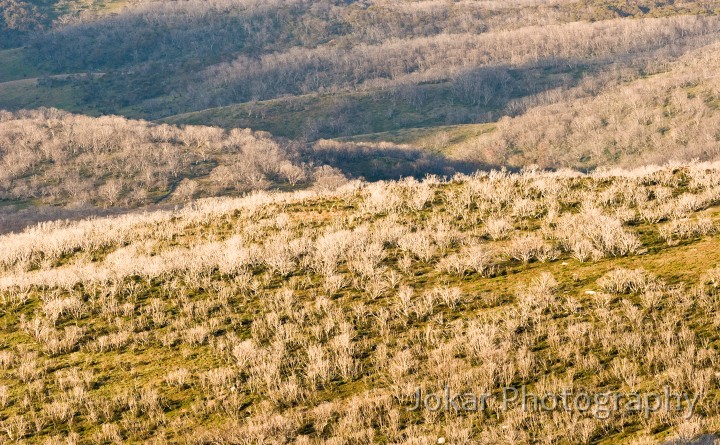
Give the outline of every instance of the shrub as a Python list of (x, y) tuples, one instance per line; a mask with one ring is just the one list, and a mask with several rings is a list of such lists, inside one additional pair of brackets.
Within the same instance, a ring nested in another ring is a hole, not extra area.
[(637, 293), (643, 291), (652, 280), (643, 269), (636, 269), (632, 270), (623, 268), (617, 268), (607, 273), (597, 280), (598, 285), (607, 292), (618, 294), (627, 293)]
[(491, 276), (494, 272), (495, 268), (494, 259), (494, 251), (487, 247), (479, 244), (474, 244), (462, 247), (459, 253), (453, 254), (443, 258), (438, 262), (437, 267), (440, 270), (450, 274), (461, 276), (469, 272), (477, 274), (481, 276)]
[(416, 232), (408, 233), (398, 240), (399, 247), (404, 250), (413, 254), (417, 258), (425, 262), (429, 262), (435, 254), (436, 248), (429, 233), (425, 231), (418, 231)]
[(641, 245), (636, 235), (624, 229), (620, 220), (603, 214), (597, 209), (593, 208), (585, 209), (579, 214), (564, 215), (559, 219), (553, 235), (558, 239), (565, 250), (571, 253), (582, 262), (590, 257), (595, 258), (608, 255), (617, 256), (622, 256), (635, 253)]
[(507, 255), (511, 258), (527, 263), (534, 259), (544, 262), (556, 259), (558, 252), (547, 242), (541, 236), (534, 234), (525, 234), (520, 237), (512, 239), (506, 250)]
[(715, 231), (712, 220), (707, 217), (696, 219), (675, 219), (659, 227), (659, 234), (668, 244), (672, 245), (678, 240), (683, 240), (706, 235)]
[(505, 239), (513, 232), (514, 228), (510, 220), (506, 218), (500, 217), (489, 217), (485, 222), (485, 227), (484, 225), (485, 233), (493, 240), (501, 240)]

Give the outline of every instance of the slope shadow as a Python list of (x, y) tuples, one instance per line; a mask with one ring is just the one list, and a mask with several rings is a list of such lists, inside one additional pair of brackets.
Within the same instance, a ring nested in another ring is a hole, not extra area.
[(435, 175), (449, 177), (457, 173), (469, 174), (479, 170), (498, 170), (504, 167), (474, 161), (449, 158), (443, 154), (419, 148), (385, 143), (375, 143), (327, 141), (307, 145), (302, 157), (312, 159), (319, 164), (326, 164), (341, 170), (347, 177), (364, 179), (368, 181), (389, 180), (396, 180), (405, 177), (413, 177), (420, 180), (428, 175)]

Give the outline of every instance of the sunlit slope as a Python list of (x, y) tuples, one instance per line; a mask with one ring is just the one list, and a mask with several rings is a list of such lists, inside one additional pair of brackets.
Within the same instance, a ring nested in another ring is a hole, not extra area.
[(717, 73), (720, 69), (720, 46), (713, 44), (687, 55), (660, 72), (641, 79), (628, 81), (603, 90), (594, 96), (563, 100), (551, 105), (535, 107), (514, 118), (504, 118), (498, 122), (494, 131), (463, 143), (454, 149), (456, 155), (480, 160), (489, 159), (515, 166), (534, 163), (546, 167), (592, 168), (607, 165), (639, 165), (667, 160), (716, 159), (720, 151), (720, 83)]
[[(448, 443), (547, 443), (646, 444), (688, 439), (718, 430), (718, 316), (720, 185), (717, 165), (693, 165), (591, 175), (529, 171), (517, 176), (498, 172), (440, 180), (348, 184), (338, 189), (199, 201), (184, 209), (70, 223), (53, 223), (0, 239), (0, 438), (34, 443), (61, 442), (307, 444), (367, 443), (433, 444), (441, 437)], [(698, 401), (693, 411), (685, 401), (679, 411), (611, 409), (606, 419), (580, 410), (523, 411), (521, 404), (501, 405), (502, 387), (523, 387), (533, 393), (588, 392), (683, 392)], [(446, 385), (453, 392), (491, 393), (494, 401), (482, 411), (411, 410), (414, 391), (441, 392)]]

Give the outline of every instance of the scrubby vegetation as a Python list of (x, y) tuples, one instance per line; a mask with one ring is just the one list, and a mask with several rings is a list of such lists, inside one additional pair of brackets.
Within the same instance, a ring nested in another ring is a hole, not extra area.
[[(720, 242), (720, 83), (720, 5), (719, 1), (613, 0), (358, 0), (150, 0), (0, 0), (0, 443), (87, 444), (126, 443), (251, 444), (645, 444), (713, 440), (720, 429)], [(677, 410), (611, 409), (607, 412), (503, 406), (501, 397), (509, 386), (541, 395), (568, 392), (685, 394)], [(489, 394), (489, 403), (478, 410), (411, 409), (416, 393)]]
[(108, 13), (128, 2), (124, 0), (90, 0), (86, 1), (68, 0), (43, 0), (37, 1), (9, 0), (1, 0), (0, 5), (0, 50), (21, 46), (37, 32), (41, 32), (49, 28), (76, 20), (80, 17), (89, 18)]
[[(611, 165), (634, 167), (649, 162), (715, 160), (720, 142), (716, 133), (718, 106), (717, 64), (720, 3), (716, 1), (695, 2), (537, 1), (494, 2), (458, 1), (258, 1), (42, 2), (35, 4), (7, 0), (0, 9), (24, 45), (0, 52), (0, 108), (16, 110), (46, 106), (94, 115), (110, 114), (173, 124), (261, 130), (304, 143), (343, 137), (342, 141), (393, 142), (399, 132), (418, 148), (446, 151), (459, 164), (520, 167), (536, 163), (542, 168), (592, 168)], [(353, 175), (379, 180), (389, 176), (373, 171), (390, 163), (379, 161), (371, 168), (353, 169)], [(426, 170), (413, 168), (403, 174), (445, 173), (447, 169)], [(0, 34), (7, 43), (16, 39), (0, 27)], [(476, 128), (480, 122), (484, 131), (462, 130), (462, 124)], [(152, 189), (168, 191), (171, 187), (160, 184)], [(455, 140), (449, 137), (447, 128), (454, 128)]]
[[(432, 444), (442, 437), (449, 443), (654, 443), (672, 439), (685, 440), (718, 430), (718, 294), (720, 171), (716, 164), (694, 164), (586, 175), (568, 171), (552, 173), (529, 169), (516, 175), (501, 171), (393, 182), (353, 182), (320, 190), (289, 193), (259, 192), (243, 198), (216, 198), (197, 201), (184, 209), (66, 223), (47, 223), (0, 238), (0, 342), (0, 440), (54, 443), (367, 443)], [(436, 390), (447, 384), (456, 391), (499, 393), (505, 385), (525, 385), (536, 391), (589, 390), (662, 391), (663, 386), (703, 396), (693, 417), (680, 412), (614, 413), (602, 420), (587, 412), (525, 412), (518, 406), (505, 410), (492, 403), (484, 413), (408, 411), (415, 389)]]
[(206, 177), (212, 184), (206, 192), (220, 193), (225, 188), (243, 191), (267, 187), (271, 180), (297, 183), (305, 180), (310, 170), (300, 165), (290, 144), (281, 145), (268, 135), (237, 130), (227, 133), (220, 129), (208, 127), (188, 127), (180, 129), (166, 125), (155, 126), (118, 117), (93, 118), (47, 110), (36, 112), (6, 113), (0, 116), (0, 145), (3, 149), (0, 181), (1, 199), (14, 200), (38, 198), (49, 204), (89, 202), (108, 206), (145, 204), (154, 201), (153, 195), (166, 195), (173, 191), (184, 199), (191, 198), (197, 186), (193, 181), (196, 177)]
[[(545, 167), (567, 166), (577, 168), (593, 168), (610, 165), (636, 166), (669, 160), (686, 161), (694, 159), (710, 160), (717, 159), (720, 152), (720, 83), (716, 74), (720, 70), (719, 45), (713, 44), (688, 54), (671, 64), (663, 71), (634, 82), (622, 83), (591, 96), (561, 101), (555, 104), (536, 107), (515, 118), (504, 118), (498, 122), (495, 131), (464, 141), (455, 148), (457, 155), (520, 166), (535, 163)], [(591, 82), (578, 88), (592, 90)]]
[[(565, 92), (583, 81), (594, 82), (595, 89), (580, 96), (590, 97), (606, 87), (664, 70), (667, 63), (692, 50), (717, 41), (719, 2), (519, 1), (508, 2), (423, 0), (402, 2), (374, 1), (190, 1), (131, 2), (109, 14), (115, 2), (95, 2), (83, 13), (45, 14), (57, 18), (25, 41), (21, 59), (13, 53), (12, 64), (38, 68), (39, 86), (22, 94), (0, 99), (0, 107), (14, 110), (43, 105), (90, 113), (118, 114), (133, 118), (166, 119), (171, 122), (220, 125), (226, 128), (247, 127), (295, 139), (313, 140), (422, 127), (496, 121), (502, 117), (518, 115), (531, 108), (576, 97)], [(55, 99), (61, 92), (77, 100)], [(42, 77), (62, 74), (79, 74), (64, 78)], [(37, 104), (37, 97), (48, 97), (46, 104)]]
[(95, 118), (48, 109), (14, 113), (0, 112), (0, 201), (11, 202), (34, 200), (45, 205), (116, 207), (134, 207), (161, 202), (184, 202), (192, 198), (242, 193), (271, 188), (329, 187), (345, 181), (345, 176), (385, 179), (414, 175), (422, 176), (428, 172), (451, 174), (464, 165), (424, 151), (391, 144), (362, 144), (321, 141), (310, 145), (274, 138), (267, 133), (236, 129), (228, 131), (216, 127), (159, 125), (110, 116)]

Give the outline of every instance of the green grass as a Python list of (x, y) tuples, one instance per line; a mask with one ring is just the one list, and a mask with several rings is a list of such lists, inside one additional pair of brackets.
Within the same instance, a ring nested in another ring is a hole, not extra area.
[(14, 200), (0, 199), (0, 208), (5, 207), (12, 207), (19, 210), (33, 207), (33, 203), (32, 200)]
[(128, 0), (100, 0), (89, 3), (82, 1), (72, 1), (56, 2), (53, 6), (54, 13), (59, 16), (77, 11), (91, 10), (96, 12), (107, 13), (107, 14), (117, 12), (130, 3)]
[(402, 129), (444, 126), (453, 114), (461, 114), (468, 107), (449, 101), (445, 85), (426, 85), (421, 88), (433, 98), (417, 105), (405, 100), (390, 100), (373, 93), (314, 94), (232, 105), (164, 117), (158, 121), (174, 124), (211, 125), (226, 128), (244, 127), (267, 131), (281, 137), (311, 139), (345, 137), (363, 134), (398, 132), (397, 137), (403, 140)]
[(367, 134), (338, 138), (339, 141), (354, 142), (388, 142), (398, 144), (404, 144), (450, 154), (456, 145), (494, 130), (495, 124), (484, 123), (480, 124), (467, 124), (418, 128), (408, 128), (384, 132)]
[(14, 48), (16, 49), (0, 50), (0, 83), (5, 82), (22, 79), (35, 78), (47, 73), (41, 69), (35, 66), (27, 59), (26, 50), (22, 48)]
[(77, 90), (69, 84), (58, 85), (50, 87), (38, 85), (38, 80), (34, 78), (30, 78), (0, 83), (0, 109), (16, 110), (21, 109), (29, 109), (43, 107), (53, 107), (74, 112), (81, 112), (87, 114), (95, 114), (83, 102), (79, 96)]

